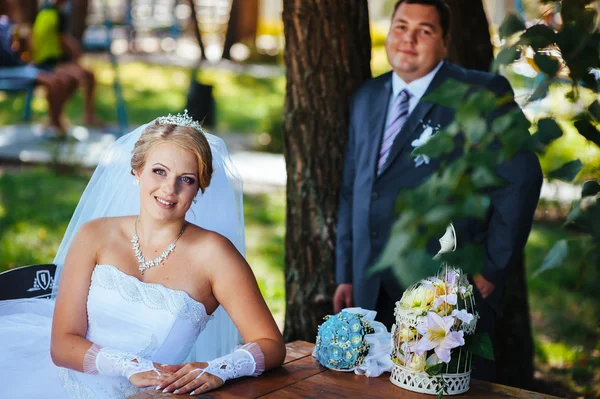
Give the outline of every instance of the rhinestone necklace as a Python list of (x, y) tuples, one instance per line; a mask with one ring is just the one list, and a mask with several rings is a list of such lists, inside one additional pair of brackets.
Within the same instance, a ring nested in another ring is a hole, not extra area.
[(134, 223), (134, 231), (131, 242), (133, 243), (133, 247), (134, 252), (139, 264), (138, 269), (143, 273), (147, 269), (152, 267), (157, 266), (167, 258), (171, 252), (173, 252), (176, 246), (176, 243), (185, 231), (187, 224), (184, 220), (184, 224), (179, 234), (173, 243), (171, 243), (165, 251), (161, 255), (157, 257), (153, 260), (146, 260), (141, 251), (139, 243), (139, 238), (137, 234), (137, 223), (140, 216), (137, 216)]

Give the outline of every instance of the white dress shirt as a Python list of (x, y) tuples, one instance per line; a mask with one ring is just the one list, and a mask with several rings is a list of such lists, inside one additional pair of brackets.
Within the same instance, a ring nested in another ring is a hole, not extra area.
[(434, 69), (424, 76), (413, 81), (407, 84), (394, 72), (392, 74), (392, 93), (389, 100), (387, 117), (386, 120), (386, 126), (396, 117), (394, 107), (392, 107), (393, 102), (400, 92), (406, 88), (410, 92), (411, 96), (409, 102), (409, 116), (414, 109), (427, 90), (433, 79), (443, 64), (443, 59)]

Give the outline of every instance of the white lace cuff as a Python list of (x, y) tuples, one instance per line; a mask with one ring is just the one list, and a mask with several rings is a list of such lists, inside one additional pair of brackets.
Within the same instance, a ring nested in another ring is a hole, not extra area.
[(98, 374), (108, 376), (120, 376), (128, 378), (137, 373), (153, 370), (160, 375), (150, 360), (138, 356), (134, 354), (110, 348), (103, 347), (93, 344), (84, 356), (83, 369), (84, 373), (91, 374)]
[(230, 379), (246, 376), (257, 376), (264, 372), (265, 368), (264, 356), (258, 344), (252, 342), (244, 345), (232, 353), (216, 359), (209, 362), (207, 367), (199, 374), (197, 378), (206, 372), (219, 377), (224, 382)]

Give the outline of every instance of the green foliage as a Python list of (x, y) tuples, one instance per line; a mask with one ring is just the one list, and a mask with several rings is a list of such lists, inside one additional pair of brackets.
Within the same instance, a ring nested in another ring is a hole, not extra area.
[(544, 259), (540, 268), (536, 272), (534, 276), (542, 272), (562, 265), (564, 261), (568, 255), (568, 246), (566, 240), (558, 240), (554, 245), (550, 251), (549, 251)]
[(526, 27), (524, 21), (516, 13), (510, 12), (505, 17), (499, 29), (500, 38), (506, 38), (512, 35), (523, 31)]
[(582, 162), (579, 160), (575, 160), (566, 163), (559, 168), (555, 170), (551, 171), (546, 176), (551, 179), (556, 179), (564, 181), (569, 182), (573, 181), (577, 175), (581, 170), (583, 166)]
[(476, 356), (491, 360), (494, 360), (494, 356), (492, 342), (487, 333), (479, 333), (471, 336), (466, 336), (465, 341), (465, 349), (466, 349)]

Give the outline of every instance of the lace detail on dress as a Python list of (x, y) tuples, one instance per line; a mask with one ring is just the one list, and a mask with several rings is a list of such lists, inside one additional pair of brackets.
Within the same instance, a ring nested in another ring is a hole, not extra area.
[[(131, 396), (140, 391), (139, 389), (129, 383), (127, 379), (123, 378), (120, 382), (115, 385), (113, 380), (113, 385), (109, 385), (105, 388), (102, 388), (98, 394), (94, 393), (92, 389), (82, 382), (78, 376), (85, 376), (85, 375), (66, 368), (59, 368), (58, 375), (67, 394), (70, 399), (126, 399)], [(91, 378), (102, 378), (97, 376), (91, 376)]]
[(93, 392), (88, 386), (77, 381), (75, 374), (73, 370), (63, 368), (59, 368), (58, 375), (68, 395), (72, 399), (97, 399), (97, 396)]
[(204, 329), (207, 323), (210, 318), (207, 314), (203, 304), (194, 300), (186, 292), (167, 288), (157, 283), (145, 283), (111, 265), (97, 265), (92, 276), (92, 283), (104, 288), (117, 291), (123, 299), (133, 302), (139, 302), (152, 309), (159, 310), (165, 309), (178, 318), (183, 319), (189, 319), (196, 328)]
[(153, 334), (151, 336), (150, 343), (141, 351), (137, 354), (139, 357), (146, 358), (150, 358), (153, 354), (158, 345), (158, 341), (156, 336), (157, 335)]

